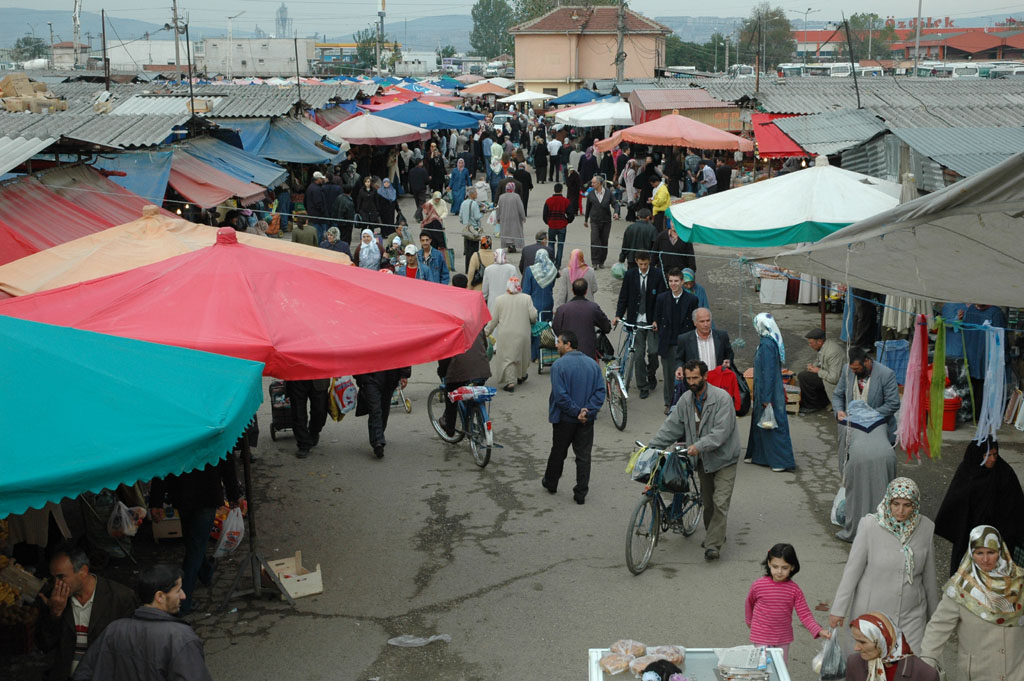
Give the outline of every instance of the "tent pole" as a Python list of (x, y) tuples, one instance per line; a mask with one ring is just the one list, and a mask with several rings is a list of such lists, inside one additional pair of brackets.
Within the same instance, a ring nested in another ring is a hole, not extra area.
[(255, 505), (253, 501), (253, 490), (251, 470), (251, 450), (247, 431), (242, 438), (242, 447), (244, 479), (247, 503), (248, 529), (249, 561), (253, 579), (253, 592), (257, 597), (261, 596), (260, 560), (257, 553), (256, 544), (257, 533), (255, 513)]

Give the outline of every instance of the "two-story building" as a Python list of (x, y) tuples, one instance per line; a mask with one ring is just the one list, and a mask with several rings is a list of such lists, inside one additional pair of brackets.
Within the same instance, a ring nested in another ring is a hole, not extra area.
[[(528, 89), (556, 96), (578, 89), (587, 80), (616, 78), (615, 58), (617, 51), (618, 8), (614, 6), (585, 7), (581, 6), (561, 6), (535, 19), (511, 27), (510, 32), (515, 38), (515, 78), (518, 90)], [(656, 70), (665, 66), (665, 37), (672, 33), (671, 29), (627, 8), (625, 15), (624, 48), (625, 55), (624, 78), (653, 78)]]

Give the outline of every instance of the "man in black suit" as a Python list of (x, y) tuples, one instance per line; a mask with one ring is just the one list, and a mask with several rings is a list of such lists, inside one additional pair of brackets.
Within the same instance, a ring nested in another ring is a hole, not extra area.
[(618, 205), (613, 197), (612, 190), (605, 186), (604, 178), (600, 174), (595, 174), (591, 181), (592, 191), (588, 192), (586, 200), (584, 228), (591, 229), (591, 249), (592, 263), (595, 269), (602, 269), (607, 256), (608, 244), (612, 221), (612, 214), (618, 212)]
[(694, 329), (693, 313), (700, 306), (697, 297), (684, 289), (682, 271), (674, 267), (667, 276), (669, 290), (662, 293), (658, 296), (655, 306), (654, 320), (655, 328), (658, 334), (658, 354), (661, 358), (662, 366), (663, 394), (666, 414), (670, 413), (674, 388), (674, 376), (678, 367), (676, 358), (679, 336)]
[(713, 329), (711, 312), (706, 308), (699, 308), (693, 312), (693, 319), (695, 330), (680, 335), (677, 342), (677, 353), (676, 357), (677, 365), (676, 376), (677, 380), (683, 380), (682, 366), (689, 360), (700, 360), (705, 362), (710, 370), (722, 366), (731, 366), (734, 359), (734, 353), (727, 332), (719, 329)]
[(547, 250), (553, 263), (554, 261), (554, 254), (548, 243), (548, 234), (547, 230), (541, 230), (536, 233), (535, 238), (536, 242), (525, 247), (522, 252), (519, 264), (520, 275), (524, 275), (526, 268), (535, 264), (536, 256), (537, 252), (542, 249)]
[[(614, 326), (624, 317), (627, 323), (640, 326), (653, 325), (655, 321), (655, 306), (658, 296), (665, 291), (664, 275), (659, 268), (651, 268), (651, 254), (646, 251), (636, 251), (634, 258), (637, 268), (627, 270), (619, 293)], [(635, 330), (634, 351), (634, 360), (635, 378), (641, 399), (646, 399), (657, 383), (658, 353), (658, 334), (656, 330), (639, 328)]]

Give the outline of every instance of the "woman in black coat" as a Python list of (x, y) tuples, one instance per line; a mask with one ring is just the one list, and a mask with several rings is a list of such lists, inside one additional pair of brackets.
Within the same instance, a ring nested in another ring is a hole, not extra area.
[(575, 169), (569, 169), (566, 181), (566, 197), (570, 202), (571, 217), (567, 215), (570, 220), (579, 213), (581, 201), (580, 194), (582, 186), (580, 175)]
[(377, 201), (378, 195), (373, 185), (374, 178), (369, 175), (363, 178), (363, 185), (359, 190), (356, 197), (356, 211), (362, 223), (366, 224), (372, 230), (375, 223), (380, 223), (380, 215)]
[(443, 158), (440, 151), (435, 144), (431, 144), (431, 154), (427, 164), (427, 168), (429, 175), (429, 184), (432, 191), (443, 191), (445, 186), (446, 170)]
[(549, 153), (545, 142), (541, 136), (535, 137), (535, 143), (533, 153), (533, 163), (537, 179), (537, 184), (544, 184), (547, 173), (548, 161)]

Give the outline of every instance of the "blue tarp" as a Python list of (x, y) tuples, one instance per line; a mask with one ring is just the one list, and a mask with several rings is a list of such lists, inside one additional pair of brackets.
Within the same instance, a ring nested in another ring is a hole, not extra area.
[[(0, 341), (4, 361), (0, 365), (0, 384), (19, 387), (9, 391), (0, 419), (4, 439), (3, 474), (0, 478), (0, 518), (81, 494), (193, 470), (223, 458), (231, 449), (262, 402), (262, 363), (0, 316)], [(55, 405), (54, 398), (69, 408), (40, 408), (40, 405)]]
[(465, 87), (465, 84), (452, 78), (446, 76), (431, 82), (434, 85), (446, 89), (460, 89)]
[(184, 151), (226, 173), (246, 182), (251, 182), (266, 187), (274, 187), (287, 177), (287, 170), (265, 159), (214, 138), (205, 137), (189, 141), (184, 147)]
[(171, 167), (172, 151), (159, 151), (155, 152), (129, 152), (96, 156), (95, 168), (126, 173), (125, 176), (112, 175), (108, 178), (117, 184), (159, 206), (163, 205)]
[(338, 154), (331, 154), (315, 146), (321, 137), (297, 120), (289, 118), (278, 118), (271, 121), (269, 134), (257, 153), (259, 156), (281, 162), (316, 164), (332, 161), (338, 158)]
[(547, 101), (547, 105), (572, 105), (585, 103), (593, 101), (599, 98), (598, 94), (588, 89), (579, 89), (564, 95)]
[(414, 100), (405, 104), (375, 112), (376, 116), (413, 125), (422, 129), (432, 130), (437, 129), (461, 129), (477, 127), (477, 119), (462, 112), (456, 110), (430, 106)]
[(270, 118), (225, 118), (215, 120), (221, 128), (229, 128), (236, 131), (241, 139), (243, 149), (248, 152), (256, 154), (264, 144), (270, 131)]

